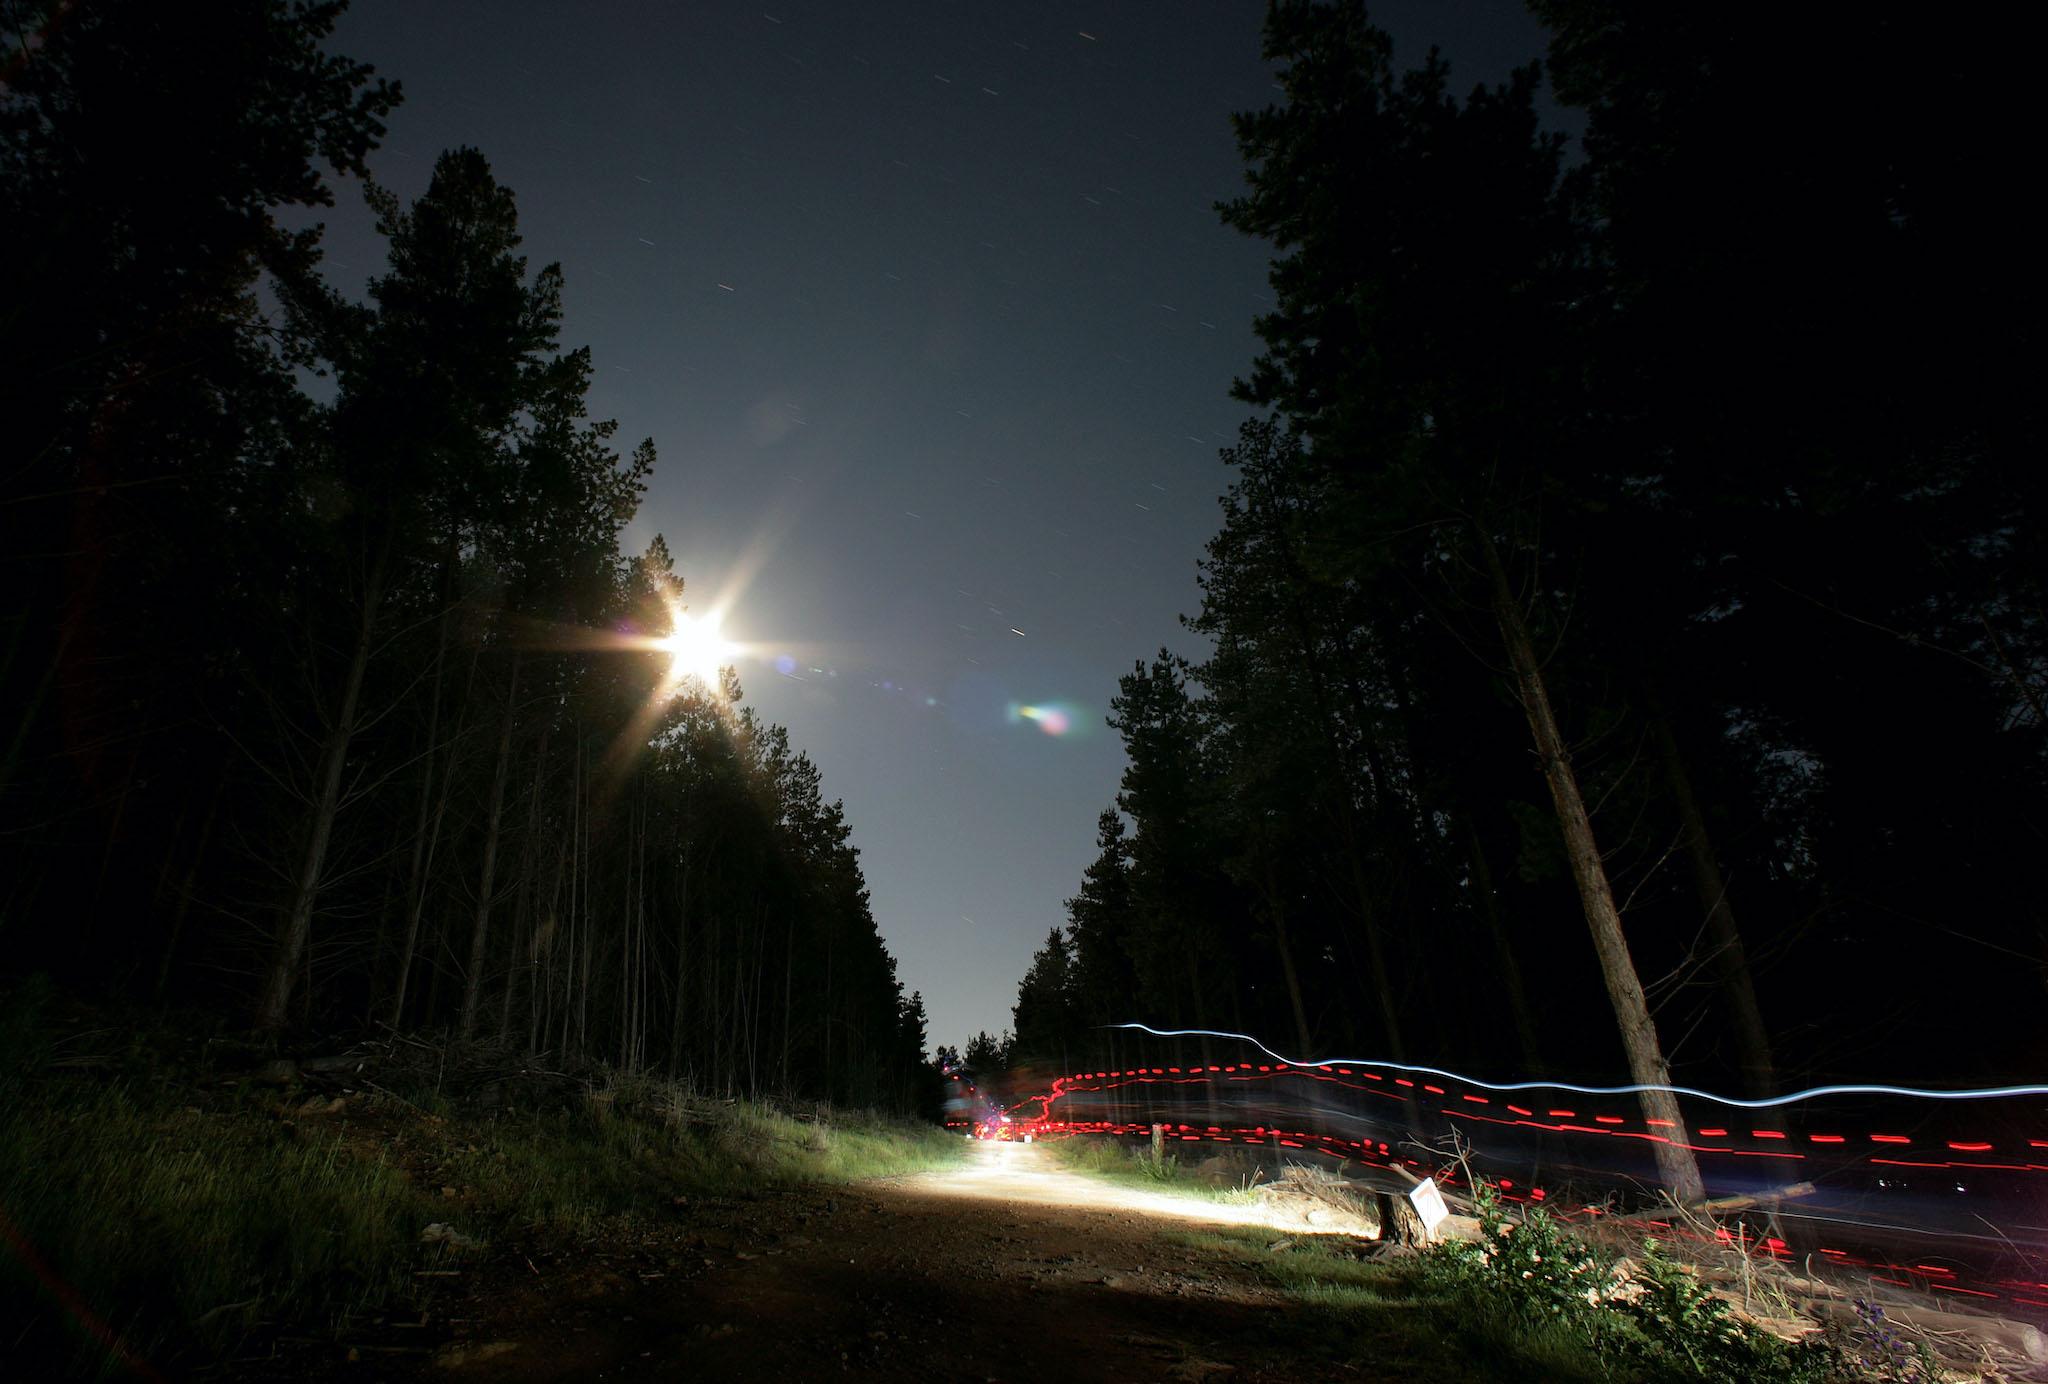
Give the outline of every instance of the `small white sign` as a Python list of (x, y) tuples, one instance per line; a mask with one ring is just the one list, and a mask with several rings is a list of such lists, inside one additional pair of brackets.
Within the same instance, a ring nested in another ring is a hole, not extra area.
[(1437, 1184), (1432, 1178), (1425, 1178), (1416, 1184), (1408, 1194), (1412, 1205), (1421, 1221), (1426, 1235), (1433, 1239), (1438, 1227), (1449, 1218), (1450, 1213)]

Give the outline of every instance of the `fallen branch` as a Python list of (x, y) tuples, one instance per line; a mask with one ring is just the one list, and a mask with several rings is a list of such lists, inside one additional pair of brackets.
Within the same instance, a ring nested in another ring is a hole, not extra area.
[(1816, 1184), (1806, 1181), (1752, 1194), (1727, 1196), (1693, 1204), (1686, 1209), (1711, 1214), (1743, 1210), (1772, 1205), (1812, 1194), (1816, 1189)]

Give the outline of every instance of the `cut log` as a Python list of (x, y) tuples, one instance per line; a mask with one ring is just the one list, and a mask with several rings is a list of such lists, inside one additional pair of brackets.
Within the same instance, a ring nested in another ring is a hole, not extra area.
[[(2007, 1319), (1888, 1304), (1881, 1306), (1886, 1318), (1925, 1332), (1965, 1338), (1994, 1345), (2024, 1358), (2035, 1366), (2048, 1364), (2048, 1339), (2036, 1326)], [(1853, 1325), (1861, 1321), (1851, 1306), (1830, 1299), (1811, 1303), (1811, 1309), (1816, 1316), (1841, 1320)]]

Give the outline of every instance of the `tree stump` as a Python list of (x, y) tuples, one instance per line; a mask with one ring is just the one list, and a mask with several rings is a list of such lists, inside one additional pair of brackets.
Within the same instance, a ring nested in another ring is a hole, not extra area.
[(1379, 1239), (1381, 1243), (1414, 1247), (1420, 1247), (1429, 1243), (1429, 1238), (1416, 1211), (1406, 1196), (1395, 1192), (1380, 1191), (1373, 1193), (1374, 1203), (1379, 1219)]

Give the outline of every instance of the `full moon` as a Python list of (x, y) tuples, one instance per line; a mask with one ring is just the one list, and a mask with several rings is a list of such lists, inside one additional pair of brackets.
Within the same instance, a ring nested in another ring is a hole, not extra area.
[(657, 642), (671, 654), (671, 676), (678, 680), (689, 677), (698, 678), (708, 690), (716, 692), (720, 685), (720, 670), (735, 648), (723, 638), (717, 618), (699, 620), (679, 612), (675, 617), (673, 633)]

